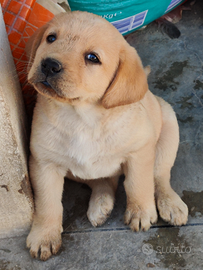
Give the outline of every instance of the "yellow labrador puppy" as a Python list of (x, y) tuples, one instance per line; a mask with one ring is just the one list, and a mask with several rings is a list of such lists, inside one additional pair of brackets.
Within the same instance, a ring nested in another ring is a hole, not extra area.
[(156, 203), (160, 215), (164, 220), (174, 225), (181, 225), (187, 222), (188, 208), (170, 186), (170, 171), (174, 163), (179, 142), (179, 131), (175, 114), (170, 105), (154, 95), (148, 90), (147, 77), (148, 70), (144, 70), (140, 59), (135, 49), (128, 44), (122, 36), (110, 23), (98, 16), (84, 12), (61, 13), (34, 34), (28, 42), (27, 51), (29, 57), (28, 80), (39, 93), (33, 119), (30, 147), (31, 151), (30, 164), (30, 172), (35, 201), (35, 212), (31, 231), (27, 239), (27, 245), (33, 258), (39, 255), (42, 260), (47, 259), (58, 251), (61, 245), (62, 219), (62, 205), (61, 201), (63, 189), (64, 176), (86, 183), (92, 188), (92, 192), (87, 213), (89, 219), (93, 226), (102, 225), (113, 209), (116, 189), (119, 175), (125, 173), (125, 180), (124, 185), (127, 197), (127, 207), (125, 215), (125, 223), (130, 225), (132, 231), (147, 230), (157, 221)]

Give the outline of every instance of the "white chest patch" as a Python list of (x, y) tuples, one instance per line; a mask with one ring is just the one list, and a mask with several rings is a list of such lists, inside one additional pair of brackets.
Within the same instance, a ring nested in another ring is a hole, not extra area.
[(49, 144), (45, 149), (51, 149), (49, 156), (53, 162), (58, 163), (65, 169), (70, 171), (73, 175), (83, 179), (94, 179), (113, 176), (121, 172), (121, 165), (125, 160), (124, 150), (124, 145), (121, 144), (121, 141), (126, 141), (126, 135), (130, 135), (117, 128), (118, 123), (113, 125), (105, 119), (101, 119), (102, 117), (101, 113), (96, 111), (91, 111), (91, 115), (88, 117), (89, 110), (83, 110), (82, 113), (70, 110), (63, 113), (62, 110), (56, 119), (60, 119), (55, 125), (50, 127), (50, 123), (46, 123), (49, 125), (48, 129), (52, 131), (46, 133), (46, 141), (43, 142), (44, 145)]

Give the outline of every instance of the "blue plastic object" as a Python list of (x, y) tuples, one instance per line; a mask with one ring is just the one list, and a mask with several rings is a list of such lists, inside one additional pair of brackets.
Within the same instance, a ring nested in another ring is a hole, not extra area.
[(113, 0), (108, 1), (100, 0), (68, 0), (69, 4), (72, 11), (76, 10), (87, 11), (101, 16), (106, 19), (110, 22), (118, 29), (120, 33), (124, 35), (128, 34), (153, 21), (167, 13), (185, 1), (186, 0), (121, 0), (123, 1)]

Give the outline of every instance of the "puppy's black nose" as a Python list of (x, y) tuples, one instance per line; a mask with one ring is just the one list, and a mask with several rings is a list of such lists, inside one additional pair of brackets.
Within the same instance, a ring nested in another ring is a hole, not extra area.
[(41, 69), (42, 73), (43, 73), (47, 76), (51, 77), (59, 73), (60, 71), (61, 73), (62, 67), (61, 63), (54, 59), (50, 58), (45, 58), (47, 59), (43, 59), (41, 63)]

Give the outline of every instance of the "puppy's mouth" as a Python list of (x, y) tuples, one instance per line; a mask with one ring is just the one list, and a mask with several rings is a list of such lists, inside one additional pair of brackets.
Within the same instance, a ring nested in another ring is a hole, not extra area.
[(53, 87), (53, 85), (49, 82), (46, 80), (41, 81), (32, 83), (33, 85), (39, 93), (43, 94), (47, 96), (53, 96), (53, 97), (57, 96), (61, 98), (64, 98), (64, 96), (60, 90), (61, 89), (59, 89), (55, 87)]
[(50, 84), (46, 81), (43, 81), (41, 82), (45, 87), (52, 88)]
[(49, 82), (45, 79), (46, 80), (38, 81), (33, 81), (31, 80), (29, 81), (39, 93), (48, 97), (50, 97), (58, 99), (65, 101), (65, 100), (70, 102), (71, 103), (75, 101), (81, 100), (80, 99), (80, 97), (67, 98), (58, 87), (55, 87)]

